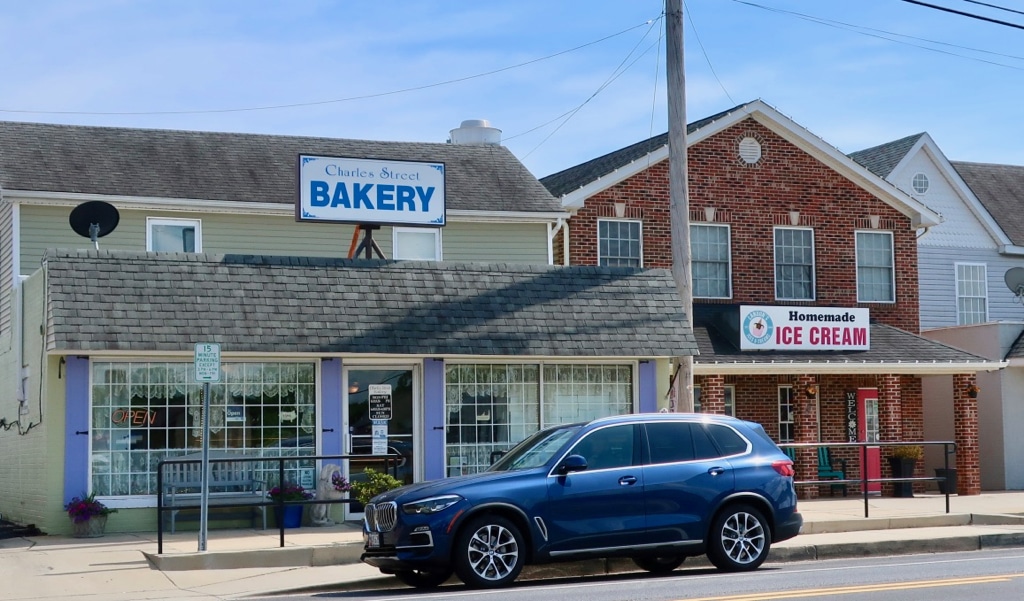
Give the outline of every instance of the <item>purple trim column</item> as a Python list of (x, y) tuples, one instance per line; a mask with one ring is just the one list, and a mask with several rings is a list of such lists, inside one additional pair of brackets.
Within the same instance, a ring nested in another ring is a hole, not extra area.
[(637, 384), (639, 400), (639, 412), (644, 413), (657, 412), (657, 394), (656, 365), (653, 360), (641, 360), (638, 365), (638, 379)]
[(444, 388), (445, 376), (445, 365), (443, 360), (437, 359), (425, 359), (423, 363), (423, 424), (424, 476), (425, 480), (433, 480), (445, 477), (445, 392)]
[(333, 358), (321, 360), (321, 393), (320, 416), (321, 430), (320, 434), (321, 455), (343, 455), (342, 433), (342, 362), (340, 358)]
[(65, 445), (64, 468), (64, 502), (66, 503), (74, 497), (90, 491), (89, 470), (90, 406), (89, 376), (90, 362), (87, 357), (68, 356), (64, 367), (65, 389)]

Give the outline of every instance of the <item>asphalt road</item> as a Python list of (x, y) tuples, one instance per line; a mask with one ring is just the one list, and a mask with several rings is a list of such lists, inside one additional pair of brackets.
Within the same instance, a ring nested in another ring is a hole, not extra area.
[(518, 583), (512, 587), (495, 591), (470, 590), (461, 585), (448, 585), (429, 593), (397, 585), (392, 589), (367, 591), (323, 592), (305, 596), (273, 597), (277, 600), (290, 599), (389, 600), (406, 600), (557, 601), (583, 599), (588, 601), (759, 601), (844, 599), (852, 601), (933, 601), (940, 599), (971, 601), (1024, 598), (1024, 549), (984, 551), (775, 564), (767, 563), (754, 573), (726, 574), (704, 567), (688, 568), (684, 566), (668, 576), (653, 576), (642, 573), (611, 576), (545, 580)]

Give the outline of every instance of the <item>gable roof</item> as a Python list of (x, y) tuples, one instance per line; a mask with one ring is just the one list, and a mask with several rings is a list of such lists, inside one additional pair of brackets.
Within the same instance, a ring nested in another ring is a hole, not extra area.
[[(940, 224), (941, 216), (810, 132), (763, 101), (754, 100), (687, 126), (687, 147), (692, 146), (748, 118), (753, 119), (879, 199), (907, 216), (916, 227), (927, 227)], [(659, 136), (541, 179), (553, 194), (560, 196), (563, 206), (572, 209), (582, 206), (586, 199), (642, 171), (651, 165), (668, 158), (669, 150), (667, 145), (656, 146)], [(574, 171), (574, 177), (569, 178), (568, 171)]]
[(227, 255), (200, 255), (102, 250), (48, 250), (44, 258), (47, 305), (47, 350), (55, 353), (192, 352), (196, 341), (221, 343), (224, 352), (385, 355), (651, 358), (692, 355), (697, 348), (670, 271), (657, 269), (542, 266)]
[(851, 153), (847, 155), (852, 159), (880, 177), (887, 178), (889, 175), (925, 134), (919, 133), (890, 142)]
[(304, 154), (389, 160), (445, 162), (446, 207), (453, 210), (565, 213), (559, 203), (506, 147), (497, 145), (469, 145), (375, 141), (313, 137), (62, 125), (0, 121), (0, 188), (6, 192), (23, 191), (88, 194), (132, 197), (254, 202), (295, 205), (297, 194), (297, 155)]
[[(542, 178), (541, 182), (554, 196), (561, 197), (605, 175), (615, 171), (662, 148), (668, 148), (668, 132), (653, 137)], [(746, 105), (740, 105), (688, 125), (687, 132), (692, 133), (704, 126), (739, 109)]]
[(1021, 209), (1024, 205), (1024, 166), (1006, 165), (951, 161), (952, 166), (1012, 243), (1019, 247), (1024, 246), (1024, 213)]

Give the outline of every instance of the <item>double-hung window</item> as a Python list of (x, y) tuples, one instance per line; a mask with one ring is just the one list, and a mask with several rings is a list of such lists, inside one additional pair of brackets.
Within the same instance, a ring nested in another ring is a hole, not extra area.
[(777, 300), (815, 300), (815, 275), (813, 230), (808, 228), (792, 228), (776, 227), (774, 233), (775, 287)]
[(153, 252), (180, 252), (197, 253), (202, 252), (201, 225), (200, 220), (186, 219), (147, 218), (147, 250)]
[(858, 302), (895, 302), (894, 262), (893, 237), (891, 232), (856, 232), (857, 294)]
[(393, 259), (398, 260), (420, 260), (437, 261), (441, 260), (441, 241), (440, 230), (435, 228), (408, 228), (394, 227), (393, 232)]
[(598, 220), (598, 260), (600, 266), (617, 266), (642, 267), (641, 221), (619, 220)]
[(731, 298), (731, 271), (730, 230), (728, 225), (699, 225), (690, 225), (692, 282), (693, 296), (699, 298)]
[(986, 322), (988, 318), (987, 313), (987, 269), (985, 264), (955, 263), (956, 279), (957, 325), (966, 325)]

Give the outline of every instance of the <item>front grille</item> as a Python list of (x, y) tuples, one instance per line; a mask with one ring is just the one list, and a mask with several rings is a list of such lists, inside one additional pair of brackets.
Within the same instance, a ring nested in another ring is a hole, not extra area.
[(397, 520), (397, 505), (394, 501), (375, 504), (367, 504), (364, 508), (364, 521), (368, 531), (385, 532), (389, 532), (396, 526)]

